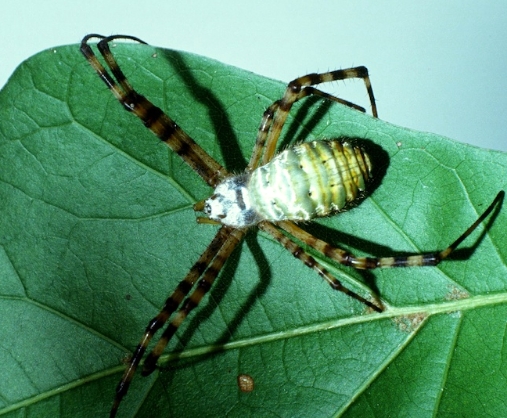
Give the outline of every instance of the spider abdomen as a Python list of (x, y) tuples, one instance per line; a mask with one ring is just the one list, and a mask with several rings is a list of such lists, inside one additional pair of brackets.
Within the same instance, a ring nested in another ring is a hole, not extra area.
[(371, 175), (371, 162), (364, 150), (345, 139), (318, 141), (303, 143), (282, 152), (265, 165), (258, 168), (252, 172), (248, 186), (249, 193), (252, 205), (260, 218), (275, 221), (287, 220), (306, 221), (316, 217), (325, 216), (344, 209), (350, 203), (357, 199), (364, 190)]

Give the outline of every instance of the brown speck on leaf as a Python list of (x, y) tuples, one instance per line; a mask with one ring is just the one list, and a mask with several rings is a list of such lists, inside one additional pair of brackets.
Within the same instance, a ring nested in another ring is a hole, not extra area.
[(254, 389), (254, 382), (253, 378), (249, 375), (245, 374), (239, 374), (237, 378), (237, 382), (239, 389), (243, 392), (247, 392), (245, 393), (252, 392)]

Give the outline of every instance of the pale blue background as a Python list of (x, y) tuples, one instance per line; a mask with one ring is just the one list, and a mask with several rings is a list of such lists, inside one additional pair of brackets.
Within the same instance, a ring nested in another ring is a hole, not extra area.
[[(462, 141), (485, 147), (507, 150), (507, 4), (505, 0), (479, 2), (428, 0), (423, 2), (393, 1), (326, 1), (290, 0), (241, 2), (232, 0), (210, 1), (141, 1), (137, 0), (37, 1), (2, 2), (0, 33), (0, 87), (4, 84), (17, 65), (32, 54), (52, 46), (79, 42), (83, 35), (90, 32), (106, 34), (123, 33), (135, 35), (154, 45), (194, 52), (273, 78), (287, 81), (310, 72), (365, 64), (370, 70), (381, 118), (396, 124), (419, 130), (434, 132)], [(355, 87), (352, 81), (331, 86), (332, 92), (362, 103), (368, 103), (362, 86)]]

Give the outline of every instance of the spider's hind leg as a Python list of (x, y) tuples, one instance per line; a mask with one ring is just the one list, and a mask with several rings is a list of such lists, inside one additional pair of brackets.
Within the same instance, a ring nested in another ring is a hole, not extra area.
[[(339, 291), (360, 302), (377, 312), (382, 312), (384, 309), (376, 304), (368, 300), (346, 287), (321, 264), (310, 255), (300, 246), (290, 238), (283, 233), (271, 222), (264, 221), (259, 224), (259, 228), (270, 234), (274, 238), (286, 249), (297, 258), (301, 260), (305, 265), (313, 269), (335, 290)], [(295, 225), (291, 222), (280, 222), (283, 224), (287, 223), (288, 224)]]
[(157, 361), (170, 340), (190, 311), (196, 307), (209, 290), (228, 257), (243, 237), (245, 232), (241, 230), (233, 230), (227, 227), (221, 227), (215, 237), (184, 279), (178, 285), (175, 290), (167, 299), (162, 309), (149, 323), (142, 338), (134, 352), (126, 369), (116, 389), (116, 394), (110, 414), (111, 418), (115, 417), (119, 406), (123, 398), (127, 393), (131, 382), (149, 344), (155, 333), (163, 327), (174, 313), (179, 308), (157, 344), (145, 360), (142, 373), (144, 375), (150, 374), (154, 369)]
[(146, 358), (143, 367), (142, 374), (145, 376), (151, 374), (156, 366), (156, 362), (162, 354), (170, 340), (176, 332), (181, 324), (187, 317), (192, 310), (198, 306), (202, 299), (211, 288), (215, 280), (225, 263), (236, 247), (242, 240), (246, 232), (245, 230), (233, 229), (225, 226), (220, 229), (227, 232), (227, 236), (219, 251), (215, 254), (214, 258), (208, 266), (197, 283), (192, 293), (185, 299), (158, 341), (156, 345)]
[(368, 269), (400, 267), (411, 267), (434, 266), (438, 264), (449, 256), (496, 208), (498, 208), (504, 196), (504, 192), (500, 191), (484, 212), (478, 217), (472, 225), (459, 236), (456, 240), (443, 250), (403, 256), (391, 257), (358, 257), (342, 249), (334, 247), (322, 240), (305, 231), (295, 224), (287, 221), (279, 222), (278, 226), (292, 236), (327, 257), (341, 264), (358, 269)]

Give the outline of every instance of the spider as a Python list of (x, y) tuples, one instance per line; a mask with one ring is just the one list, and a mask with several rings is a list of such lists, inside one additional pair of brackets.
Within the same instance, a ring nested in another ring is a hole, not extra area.
[[(334, 247), (300, 228), (296, 222), (306, 222), (318, 217), (333, 215), (352, 206), (365, 196), (366, 190), (371, 181), (372, 166), (368, 155), (355, 138), (340, 138), (331, 140), (302, 143), (276, 154), (277, 143), (286, 120), (294, 103), (309, 96), (317, 96), (365, 112), (364, 108), (313, 87), (322, 83), (353, 78), (362, 79), (366, 87), (374, 117), (378, 117), (374, 96), (367, 69), (362, 66), (299, 77), (289, 83), (283, 97), (272, 104), (263, 114), (251, 158), (244, 172), (238, 175), (232, 175), (210, 156), (167, 115), (133, 88), (116, 62), (108, 45), (115, 40), (129, 40), (145, 44), (141, 39), (126, 35), (106, 36), (91, 34), (84, 37), (81, 44), (81, 52), (113, 94), (126, 110), (133, 113), (161, 140), (183, 159), (214, 191), (210, 197), (194, 204), (194, 210), (207, 215), (198, 217), (198, 222), (216, 224), (220, 226), (211, 242), (167, 300), (159, 313), (149, 323), (117, 387), (110, 417), (114, 417), (154, 334), (168, 323), (154, 347), (144, 360), (142, 375), (147, 375), (154, 371), (157, 361), (181, 324), (207, 293), (230, 255), (249, 230), (255, 227), (270, 235), (294, 256), (318, 273), (331, 287), (359, 301), (375, 312), (383, 312), (383, 306), (377, 300), (373, 302), (348, 289), (297, 242), (338, 263), (358, 269), (368, 269), (398, 267), (435, 266), (448, 256), (492, 211), (503, 198), (503, 191), (499, 192), (491, 204), (463, 234), (444, 250), (398, 257), (358, 257), (344, 250)], [(88, 43), (93, 38), (99, 39), (97, 46), (110, 72), (100, 62)]]

